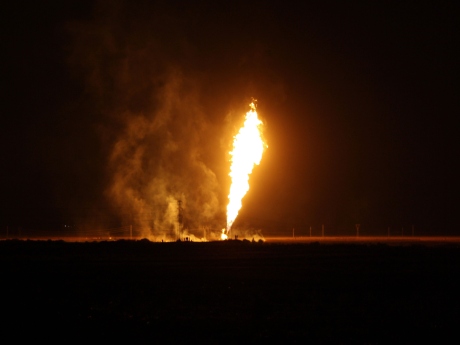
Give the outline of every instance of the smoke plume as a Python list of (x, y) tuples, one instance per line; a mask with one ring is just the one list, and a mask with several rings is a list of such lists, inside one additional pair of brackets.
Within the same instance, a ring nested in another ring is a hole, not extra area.
[[(202, 238), (203, 228), (219, 228), (223, 223), (224, 210), (221, 191), (215, 169), (221, 162), (214, 157), (225, 157), (216, 126), (203, 107), (201, 88), (203, 78), (195, 71), (183, 67), (194, 55), (193, 50), (182, 36), (181, 22), (171, 23), (163, 10), (159, 12), (151, 11), (153, 18), (146, 18), (141, 8), (127, 7), (122, 1), (116, 4), (101, 2), (94, 11), (94, 17), (86, 22), (72, 23), (70, 27), (74, 40), (70, 61), (79, 76), (84, 75), (87, 99), (96, 116), (103, 119), (98, 126), (107, 156), (105, 194), (116, 215), (126, 224), (131, 224), (143, 236), (155, 239), (173, 239), (177, 236), (180, 225), (186, 233)], [(179, 200), (181, 208), (179, 218)]]

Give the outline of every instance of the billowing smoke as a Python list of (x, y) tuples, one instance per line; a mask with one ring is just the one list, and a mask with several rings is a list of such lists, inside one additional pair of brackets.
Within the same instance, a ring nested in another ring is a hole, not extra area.
[(98, 130), (104, 143), (107, 157), (105, 194), (114, 211), (125, 224), (132, 224), (142, 236), (157, 239), (175, 239), (179, 231), (203, 239), (203, 229), (220, 229), (223, 223), (224, 203), (215, 168), (222, 163), (214, 157), (225, 157), (226, 148), (208, 113), (204, 110), (201, 77), (183, 66), (188, 61), (187, 56), (194, 57), (193, 51), (181, 36), (180, 23), (171, 23), (169, 18), (163, 14), (152, 14), (153, 18), (145, 18), (142, 9), (126, 6), (122, 3), (115, 5), (102, 2), (95, 10), (95, 17), (87, 22), (72, 23), (70, 27), (74, 40), (70, 62), (79, 75), (84, 75), (89, 107), (101, 121), (98, 125)]
[(150, 114), (126, 114), (126, 125), (115, 144), (110, 159), (110, 166), (113, 176), (108, 195), (120, 206), (132, 207), (137, 218), (136, 222), (155, 236), (169, 237), (178, 232), (179, 214), (179, 199), (182, 203), (184, 222), (189, 228), (196, 229), (200, 226), (209, 224), (214, 221), (219, 208), (218, 185), (215, 173), (203, 161), (201, 148), (206, 146), (206, 121), (192, 92), (180, 73), (175, 72), (170, 75), (161, 91), (157, 94), (159, 107), (157, 111)]

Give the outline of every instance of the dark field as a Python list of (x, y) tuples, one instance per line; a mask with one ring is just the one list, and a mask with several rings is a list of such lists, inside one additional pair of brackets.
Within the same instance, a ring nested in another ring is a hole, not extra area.
[(379, 243), (255, 243), (235, 241), (208, 243), (152, 243), (146, 240), (132, 241), (73, 243), (58, 241), (11, 241), (0, 241), (1, 284), (0, 290), (3, 334), (13, 334), (16, 343), (32, 336), (37, 340), (53, 339), (68, 342), (122, 341), (126, 343), (201, 343), (264, 342), (271, 339), (277, 342), (345, 343), (446, 342), (452, 336), (456, 339), (460, 316), (460, 247), (458, 243), (388, 245)]

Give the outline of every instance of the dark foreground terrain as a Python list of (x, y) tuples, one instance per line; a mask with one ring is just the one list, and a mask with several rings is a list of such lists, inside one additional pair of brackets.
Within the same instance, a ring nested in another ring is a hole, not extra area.
[(457, 330), (460, 320), (460, 248), (457, 244), (439, 245), (329, 244), (310, 243), (296, 244), (256, 243), (233, 241), (214, 243), (152, 243), (146, 240), (84, 243), (70, 243), (59, 241), (10, 241), (0, 241), (0, 262), (1, 266), (0, 295), (3, 336), (12, 335), (16, 343), (31, 336), (38, 340), (48, 339), (86, 343), (115, 341), (129, 343), (203, 343), (264, 342), (271, 339), (277, 342), (344, 343), (402, 343), (420, 341), (435, 343), (446, 342), (450, 336), (457, 338)]

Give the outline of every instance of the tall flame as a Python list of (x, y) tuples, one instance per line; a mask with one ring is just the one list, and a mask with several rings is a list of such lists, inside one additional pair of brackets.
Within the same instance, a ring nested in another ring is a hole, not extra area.
[(246, 114), (245, 121), (238, 133), (234, 138), (233, 149), (230, 153), (231, 157), (231, 166), (230, 170), (231, 184), (229, 196), (229, 203), (227, 207), (227, 227), (226, 232), (228, 233), (232, 225), (235, 220), (242, 205), (242, 199), (249, 189), (249, 176), (253, 169), (254, 165), (259, 165), (262, 157), (265, 146), (266, 146), (262, 138), (261, 131), (262, 122), (258, 117), (255, 103), (253, 102), (249, 105), (251, 109)]

